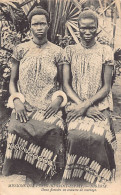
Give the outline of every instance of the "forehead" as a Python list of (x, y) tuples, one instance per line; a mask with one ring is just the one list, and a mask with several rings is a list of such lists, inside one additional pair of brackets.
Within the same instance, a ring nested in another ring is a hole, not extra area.
[(91, 18), (81, 18), (79, 21), (79, 25), (82, 26), (97, 26), (97, 24), (95, 20)]
[(45, 15), (35, 15), (33, 16), (32, 17), (31, 22), (32, 24), (38, 22), (46, 22), (47, 24), (47, 20)]

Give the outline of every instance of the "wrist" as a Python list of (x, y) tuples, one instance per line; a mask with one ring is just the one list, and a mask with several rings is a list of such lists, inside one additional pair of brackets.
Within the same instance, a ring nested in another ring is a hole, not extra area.
[(60, 102), (60, 105), (63, 101), (63, 97), (61, 96), (57, 96), (57, 100), (59, 104)]
[(78, 105), (82, 105), (83, 103), (84, 102), (80, 100), (75, 103)]
[(90, 106), (93, 106), (93, 101), (92, 101), (89, 99), (85, 101), (85, 105), (88, 109)]
[(56, 99), (51, 102), (55, 101), (54, 102), (54, 104), (58, 105), (60, 107), (63, 101), (63, 98), (59, 96), (57, 97), (56, 98)]
[(24, 98), (23, 94), (19, 93), (20, 92), (16, 92), (14, 93), (9, 97), (7, 107), (9, 107), (13, 109), (14, 107), (14, 103), (18, 101), (21, 101), (23, 104), (25, 102), (25, 98)]
[(14, 106), (18, 103), (22, 101), (18, 98), (15, 98), (13, 101), (13, 103)]
[(15, 97), (14, 99), (13, 97), (13, 102), (17, 100), (21, 100), (20, 99), (19, 97)]
[(52, 101), (54, 101), (57, 97), (60, 102), (60, 107), (64, 107), (67, 103), (67, 97), (65, 93), (63, 91), (59, 90), (60, 91), (56, 91), (52, 96)]

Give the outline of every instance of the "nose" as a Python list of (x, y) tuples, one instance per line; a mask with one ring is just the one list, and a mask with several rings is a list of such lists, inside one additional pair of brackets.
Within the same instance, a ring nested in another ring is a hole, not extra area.
[(85, 32), (86, 35), (90, 34), (90, 30), (88, 29), (86, 29)]
[(37, 30), (41, 30), (42, 29), (42, 25), (37, 25)]

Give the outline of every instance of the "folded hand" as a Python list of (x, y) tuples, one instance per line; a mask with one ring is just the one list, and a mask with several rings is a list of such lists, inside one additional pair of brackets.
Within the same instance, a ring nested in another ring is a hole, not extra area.
[(85, 103), (75, 104), (76, 103), (72, 104), (71, 105), (69, 108), (67, 117), (67, 121), (70, 122), (72, 120), (76, 120), (78, 117), (83, 116), (87, 109), (87, 107)]
[(55, 115), (58, 111), (62, 102), (62, 97), (58, 96), (60, 97), (58, 97), (48, 106), (44, 115), (45, 118), (49, 118), (51, 115)]
[(92, 107), (89, 107), (86, 113), (86, 117), (87, 115), (88, 117), (93, 119), (94, 121), (101, 120), (101, 121), (106, 119), (103, 113), (100, 112), (96, 106)]

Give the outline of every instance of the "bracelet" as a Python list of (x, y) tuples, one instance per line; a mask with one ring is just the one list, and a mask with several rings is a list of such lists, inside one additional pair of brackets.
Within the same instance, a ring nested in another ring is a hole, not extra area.
[(67, 97), (65, 93), (63, 91), (59, 90), (57, 91), (54, 93), (53, 93), (52, 97), (52, 101), (54, 101), (57, 97), (61, 96), (63, 98), (63, 102), (61, 103), (60, 107), (64, 107), (67, 103)]
[(17, 98), (21, 100), (22, 104), (23, 103), (25, 102), (25, 98), (24, 98), (23, 94), (19, 93), (20, 92), (16, 92), (9, 97), (7, 106), (8, 108), (12, 108), (13, 110), (14, 106), (14, 99), (18, 99)]
[(13, 100), (13, 102), (17, 99), (21, 99), (17, 97), (16, 96)]

